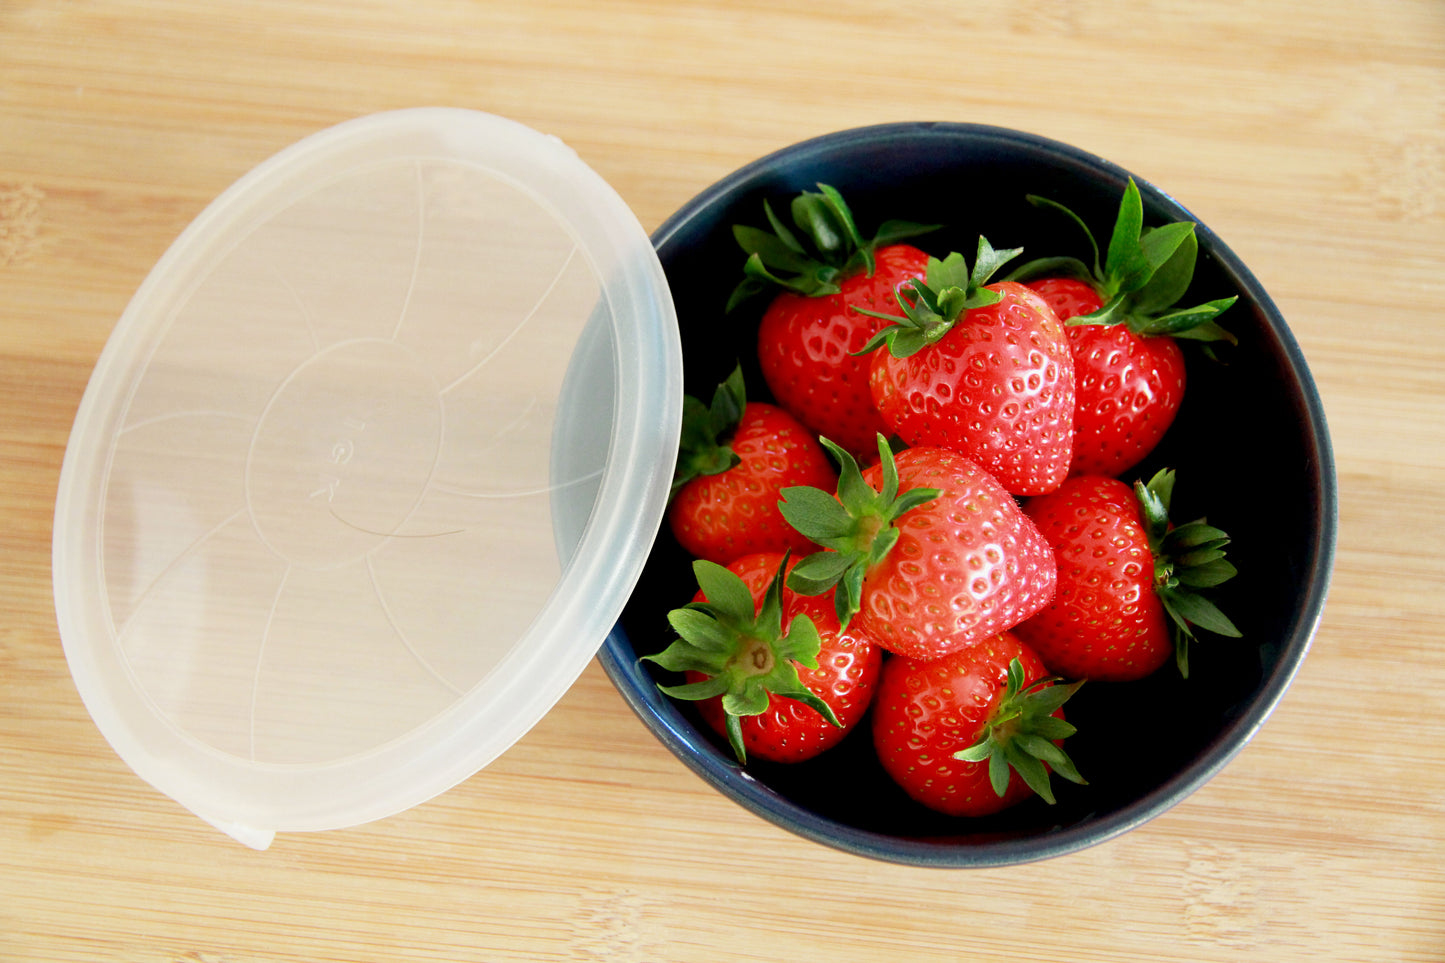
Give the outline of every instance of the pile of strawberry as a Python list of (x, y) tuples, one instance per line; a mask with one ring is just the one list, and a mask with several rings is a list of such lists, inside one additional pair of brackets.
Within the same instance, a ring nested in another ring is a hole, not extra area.
[(686, 678), (663, 692), (696, 703), (703, 720), (727, 738), (737, 757), (799, 762), (828, 750), (871, 716), (871, 736), (883, 769), (916, 801), (949, 815), (988, 815), (1035, 794), (1053, 803), (1050, 774), (1083, 783), (1062, 742), (1075, 731), (1061, 708), (1086, 680), (1125, 681), (1147, 677), (1172, 661), (1185, 677), (1196, 629), (1236, 637), (1240, 633), (1204, 593), (1236, 573), (1223, 552), (1229, 537), (1203, 520), (1174, 526), (1168, 516), (1174, 473), (1124, 481), (1169, 431), (1185, 390), (1185, 365), (1176, 339), (1233, 340), (1214, 320), (1234, 298), (1178, 308), (1192, 280), (1198, 249), (1192, 222), (1144, 228), (1140, 192), (1129, 181), (1104, 255), (1084, 222), (1061, 204), (1033, 196), (1029, 202), (1058, 212), (1084, 233), (1094, 261), (1058, 256), (1032, 260), (993, 281), (1022, 251), (996, 249), (980, 237), (972, 266), (956, 251), (938, 259), (910, 243), (933, 227), (891, 220), (865, 240), (840, 194), (824, 184), (791, 200), (791, 228), (764, 204), (769, 230), (739, 226), (733, 232), (749, 258), (730, 306), (772, 289), (758, 332), (758, 363), (775, 404), (748, 399), (740, 368), (719, 386), (709, 403), (688, 397), (668, 526), (693, 559), (698, 593), (668, 616), (678, 638), (651, 661)]

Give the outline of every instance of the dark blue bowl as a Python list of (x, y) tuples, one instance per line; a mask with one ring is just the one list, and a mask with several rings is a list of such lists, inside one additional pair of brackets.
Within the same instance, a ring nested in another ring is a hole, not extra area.
[[(1273, 302), (1247, 268), (1205, 224), (1197, 226), (1200, 255), (1189, 303), (1235, 294), (1240, 300), (1220, 320), (1240, 341), (1219, 364), (1187, 349), (1189, 387), (1177, 422), (1154, 455), (1133, 474), (1146, 476), (1164, 465), (1178, 470), (1173, 516), (1180, 521), (1204, 515), (1233, 536), (1229, 555), (1241, 572), (1216, 597), (1245, 635), (1240, 641), (1204, 636), (1192, 651), (1191, 678), (1182, 681), (1171, 666), (1141, 683), (1086, 685), (1069, 705), (1069, 717), (1079, 728), (1067, 747), (1090, 784), (1080, 787), (1056, 779), (1058, 802), (1051, 807), (1038, 799), (978, 821), (948, 818), (917, 805), (893, 785), (877, 763), (866, 724), (819, 759), (788, 767), (755, 761), (745, 771), (693, 712), (656, 691), (667, 674), (638, 660), (672, 641), (665, 612), (688, 601), (695, 588), (688, 560), (664, 529), (655, 544), (641, 582), (598, 657), (614, 683), (655, 735), (703, 779), (754, 813), (804, 837), (853, 853), (899, 863), (944, 867), (981, 867), (1020, 863), (1072, 852), (1116, 836), (1168, 810), (1213, 776), (1245, 745), (1279, 702), (1308, 651), (1326, 597), (1336, 533), (1336, 485), (1330, 442), (1319, 398), (1300, 350)], [(947, 225), (917, 243), (937, 256), (959, 249), (972, 258), (980, 232), (998, 248), (1022, 246), (1027, 257), (1059, 253), (1087, 256), (1083, 240), (1056, 215), (1027, 205), (1026, 193), (1044, 194), (1073, 208), (1105, 243), (1129, 172), (1081, 150), (1031, 134), (958, 123), (901, 123), (838, 132), (800, 143), (749, 164), (698, 195), (658, 229), (653, 237), (678, 307), (688, 393), (705, 397), (740, 359), (755, 397), (765, 389), (752, 359), (763, 299), (726, 316), (723, 309), (743, 263), (729, 226), (761, 223), (764, 198), (785, 212), (787, 198), (822, 181), (840, 189), (866, 235), (887, 217)], [(1168, 195), (1137, 177), (1148, 224), (1198, 219)]]

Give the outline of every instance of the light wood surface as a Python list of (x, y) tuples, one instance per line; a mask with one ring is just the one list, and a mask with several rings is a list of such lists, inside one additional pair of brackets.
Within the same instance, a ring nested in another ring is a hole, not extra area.
[[(629, 3), (297, 0), (81, 2), (0, 0), (0, 732), (0, 961), (255, 963), (262, 961), (1171, 960), (1445, 960), (1445, 644), (1445, 347), (1445, 7), (1436, 0), (1381, 2), (854, 2), (635, 0)], [(1340, 542), (1333, 588), (1313, 651), (1280, 708), (1229, 768), (1173, 810), (1123, 837), (1074, 855), (1010, 869), (945, 873), (865, 861), (790, 836), (711, 791), (643, 729), (595, 663), (537, 728), (480, 775), (411, 812), (352, 830), (282, 836), (263, 854), (225, 838), (143, 784), (110, 750), (80, 704), (60, 648), (49, 579), (51, 515), (64, 444), (89, 373), (117, 317), (158, 256), (211, 198), (271, 153), (316, 130), (362, 113), (427, 103), (482, 108), (561, 136), (620, 192), (650, 231), (693, 194), (744, 162), (809, 135), (894, 119), (965, 120), (1010, 126), (1077, 144), (1161, 184), (1221, 235), (1272, 292), (1312, 364), (1333, 433), (1340, 479)]]

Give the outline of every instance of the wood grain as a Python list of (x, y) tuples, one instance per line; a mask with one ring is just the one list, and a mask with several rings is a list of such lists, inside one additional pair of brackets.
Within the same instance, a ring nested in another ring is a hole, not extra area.
[[(684, 0), (609, 3), (301, 0), (232, 3), (0, 1), (0, 633), (0, 961), (193, 963), (281, 961), (630, 961), (801, 960), (1354, 961), (1445, 959), (1445, 650), (1439, 643), (1445, 612), (1445, 350), (1437, 315), (1445, 293), (1445, 8), (1436, 0), (1354, 3), (1048, 0), (900, 3)], [(64, 444), (86, 380), (116, 318), (159, 255), (209, 200), (259, 161), (318, 128), (367, 112), (428, 103), (485, 109), (563, 137), (622, 194), (649, 230), (705, 185), (759, 155), (816, 133), (896, 119), (991, 122), (1071, 141), (1164, 186), (1228, 242), (1273, 294), (1310, 360), (1333, 432), (1342, 497), (1334, 587), (1312, 653), (1282, 706), (1230, 767), (1174, 810), (1118, 839), (1074, 855), (1012, 869), (944, 873), (864, 861), (799, 840), (737, 808), (694, 777), (636, 721), (595, 663), (543, 723), (483, 773), (418, 809), (353, 830), (281, 837), (265, 854), (242, 849), (143, 784), (109, 749), (80, 704), (59, 647), (49, 577), (51, 515)]]

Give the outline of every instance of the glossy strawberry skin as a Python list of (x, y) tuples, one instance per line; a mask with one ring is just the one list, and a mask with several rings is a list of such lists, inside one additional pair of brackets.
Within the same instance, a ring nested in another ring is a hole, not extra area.
[(915, 800), (932, 809), (953, 816), (981, 817), (1008, 808), (1033, 795), (1018, 774), (1012, 772), (1003, 797), (991, 788), (987, 763), (955, 760), (953, 754), (969, 747), (978, 738), (999, 700), (1006, 684), (1009, 661), (1018, 657), (1029, 683), (1049, 675), (1039, 657), (1012, 633), (1003, 633), (940, 659), (926, 662), (896, 656), (886, 661), (878, 686), (873, 712), (873, 738), (879, 760), (890, 777)]
[[(1118, 477), (1143, 460), (1159, 443), (1175, 419), (1184, 394), (1186, 379), (1184, 357), (1176, 342), (1168, 336), (1142, 337), (1122, 325), (1064, 325), (1073, 356), (1076, 382), (1074, 422), (1075, 437), (1070, 474), (1094, 474)], [(1082, 281), (1050, 277), (1027, 285), (1050, 303), (1061, 321), (1097, 310), (1103, 304), (1093, 287)]]
[[(884, 653), (856, 625), (841, 634), (830, 596), (806, 597), (783, 589), (783, 616), (785, 628), (798, 614), (812, 618), (822, 640), (817, 669), (797, 668), (803, 684), (831, 707), (843, 728), (833, 727), (817, 711), (795, 700), (773, 694), (766, 713), (740, 718), (743, 741), (749, 756), (779, 762), (798, 762), (812, 758), (841, 741), (865, 715), (874, 696)], [(783, 558), (782, 553), (756, 553), (736, 559), (727, 567), (745, 581), (758, 607)], [(702, 719), (720, 735), (725, 735), (725, 718), (720, 696), (697, 703)], [(703, 679), (700, 673), (688, 672), (689, 683)], [(705, 595), (699, 590), (693, 601), (702, 601)]]
[(1101, 681), (1128, 681), (1148, 676), (1169, 661), (1174, 652), (1168, 617), (1153, 587), (1154, 564), (1134, 490), (1122, 481), (1102, 476), (1077, 476), (1067, 481), (1055, 492), (1029, 500), (1024, 509), (1054, 550), (1057, 568), (1057, 590), (1051, 602), (1015, 630), (1039, 655), (1051, 672), (1068, 678)]
[(758, 360), (766, 383), (778, 404), (792, 413), (815, 433), (828, 438), (861, 458), (876, 457), (874, 439), (884, 426), (873, 406), (868, 381), (871, 358), (853, 356), (885, 322), (854, 310), (858, 308), (884, 312), (897, 309), (896, 291), (909, 280), (925, 276), (928, 257), (923, 251), (906, 243), (882, 246), (875, 252), (876, 268), (872, 275), (857, 273), (840, 282), (840, 293), (810, 297), (786, 291), (776, 296), (764, 313), (758, 333)]
[[(939, 497), (902, 515), (896, 524), (900, 536), (890, 551), (865, 577), (857, 619), (878, 644), (895, 653), (922, 660), (938, 658), (1007, 630), (1040, 609), (1053, 596), (1055, 576), (1053, 553), (1009, 493), (973, 461), (954, 451), (925, 447), (907, 449), (896, 456), (900, 492), (919, 487), (940, 489)], [(877, 489), (881, 484), (881, 468), (875, 465), (863, 471), (864, 482)]]
[(674, 497), (668, 512), (669, 527), (679, 543), (689, 554), (725, 565), (740, 556), (758, 552), (811, 551), (815, 546), (789, 526), (777, 509), (781, 489), (795, 485), (830, 487), (837, 481), (831, 462), (812, 434), (793, 417), (776, 406), (759, 402), (748, 402), (729, 445), (741, 461), (723, 473), (692, 478)]
[(883, 348), (874, 352), (869, 384), (873, 401), (888, 429), (909, 446), (935, 446), (958, 450), (978, 462), (1013, 495), (1033, 495), (1053, 490), (1067, 477), (1073, 444), (1074, 380), (1073, 362), (1064, 329), (1047, 303), (1030, 289), (1011, 281), (986, 286), (1003, 296), (996, 304), (968, 310), (940, 340), (908, 357), (899, 359)]

